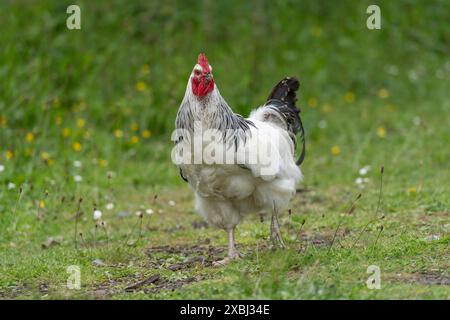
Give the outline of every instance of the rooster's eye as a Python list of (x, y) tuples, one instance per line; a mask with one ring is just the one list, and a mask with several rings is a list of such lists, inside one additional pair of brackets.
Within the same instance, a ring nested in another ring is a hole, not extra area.
[(194, 69), (194, 73), (197, 77), (198, 76), (201, 74), (201, 71), (196, 69), (195, 71)]

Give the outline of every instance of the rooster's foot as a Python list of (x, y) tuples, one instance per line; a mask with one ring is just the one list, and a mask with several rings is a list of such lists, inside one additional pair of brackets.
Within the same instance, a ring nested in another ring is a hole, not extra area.
[(239, 252), (237, 250), (235, 251), (229, 254), (229, 255), (223, 259), (216, 261), (215, 261), (211, 264), (215, 267), (219, 267), (224, 266), (231, 262), (233, 260), (234, 260), (245, 257), (244, 256), (244, 255)]

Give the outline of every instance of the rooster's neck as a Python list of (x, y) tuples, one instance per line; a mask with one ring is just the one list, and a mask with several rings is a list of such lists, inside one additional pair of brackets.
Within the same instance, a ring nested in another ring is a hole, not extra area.
[(203, 97), (192, 96), (193, 99), (190, 100), (190, 103), (195, 120), (202, 121), (203, 125), (208, 128), (210, 127), (214, 127), (215, 120), (216, 120), (220, 112), (221, 102), (223, 99), (220, 94), (216, 87), (212, 92), (207, 95)]
[(176, 124), (176, 129), (184, 129), (193, 132), (195, 123), (201, 123), (202, 129), (214, 129), (225, 133), (229, 131), (234, 132), (240, 131), (244, 132), (250, 129), (250, 126), (254, 126), (252, 122), (234, 113), (220, 94), (220, 93), (216, 85), (213, 91), (204, 97), (199, 98), (192, 93), (191, 85), (189, 81), (184, 98), (177, 115)]
[(225, 103), (216, 85), (210, 93), (203, 97), (198, 97), (193, 94), (190, 81), (189, 83), (184, 98), (179, 110), (177, 118), (177, 128), (189, 129), (193, 129), (193, 122), (201, 122), (203, 128), (206, 129), (212, 128), (216, 129), (220, 126), (219, 122), (220, 122), (224, 114), (233, 115), (231, 108)]

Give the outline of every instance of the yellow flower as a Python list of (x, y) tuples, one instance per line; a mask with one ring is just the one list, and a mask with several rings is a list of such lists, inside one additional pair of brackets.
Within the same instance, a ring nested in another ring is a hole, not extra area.
[(331, 154), (335, 156), (339, 155), (341, 152), (341, 150), (339, 146), (336, 145), (332, 147), (331, 150)]
[(107, 160), (103, 159), (100, 159), (98, 162), (101, 167), (106, 167), (108, 164)]
[(315, 37), (320, 37), (322, 34), (322, 29), (319, 27), (317, 26), (311, 29), (311, 34)]
[(378, 91), (378, 96), (383, 99), (388, 98), (389, 96), (389, 91), (385, 88), (383, 88)]
[(347, 92), (344, 96), (344, 101), (348, 103), (351, 103), (355, 101), (355, 94), (352, 92), (351, 91)]
[(44, 207), (45, 209), (45, 201), (44, 200), (40, 200), (39, 203), (39, 208), (43, 209)]
[(54, 164), (54, 160), (52, 159), (48, 159), (47, 161), (46, 159), (46, 163), (49, 167), (50, 166)]
[(416, 187), (410, 187), (407, 189), (407, 193), (410, 195), (414, 195), (418, 192), (417, 191)]
[(332, 112), (333, 109), (331, 105), (327, 103), (323, 105), (322, 110), (323, 112), (328, 113)]
[(142, 92), (147, 90), (147, 84), (145, 82), (141, 81), (139, 81), (138, 83), (137, 81), (135, 88), (136, 86), (136, 90)]
[(139, 141), (139, 137), (137, 136), (132, 136), (131, 139), (131, 143), (133, 144), (137, 144)]
[(150, 73), (150, 68), (148, 64), (144, 64), (141, 68), (141, 73), (144, 75), (146, 75)]
[(63, 129), (62, 134), (64, 137), (67, 137), (71, 135), (71, 129), (66, 127), (66, 128)]
[(60, 116), (56, 116), (55, 121), (55, 122), (57, 125), (61, 125), (62, 123), (62, 117)]
[(42, 152), (41, 154), (41, 158), (45, 161), (49, 159), (50, 157), (48, 152)]
[(25, 138), (27, 142), (31, 143), (34, 139), (34, 137), (33, 133), (29, 132), (27, 133)]
[(9, 150), (8, 149), (5, 153), (5, 156), (7, 160), (8, 160), (12, 159), (14, 155), (13, 151)]
[(85, 126), (85, 120), (83, 118), (79, 118), (76, 123), (77, 127), (82, 128)]
[(123, 131), (119, 129), (118, 129), (114, 131), (114, 134), (116, 138), (122, 138), (124, 135)]
[(81, 150), (82, 149), (82, 145), (78, 142), (74, 142), (72, 145), (73, 150), (77, 152)]
[(317, 99), (313, 97), (312, 97), (308, 99), (308, 103), (307, 101), (309, 107), (314, 108), (317, 106)]
[(381, 138), (385, 138), (386, 136), (386, 131), (385, 127), (381, 126), (377, 129), (377, 135)]
[(135, 123), (133, 123), (130, 125), (130, 129), (133, 131), (138, 131), (139, 129), (139, 124)]
[(142, 133), (142, 137), (146, 139), (150, 138), (152, 134), (151, 131), (147, 130), (144, 130)]
[(4, 128), (8, 127), (7, 126), (7, 118), (3, 116), (0, 116), (0, 126)]

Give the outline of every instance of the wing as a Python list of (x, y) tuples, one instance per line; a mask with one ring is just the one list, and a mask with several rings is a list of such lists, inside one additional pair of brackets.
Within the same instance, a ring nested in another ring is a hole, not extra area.
[(277, 178), (285, 178), (289, 177), (294, 178), (297, 182), (301, 177), (301, 173), (298, 167), (295, 163), (294, 154), (294, 143), (287, 132), (276, 125), (269, 123), (252, 119), (254, 125), (251, 129), (243, 146), (238, 148), (236, 152), (238, 164), (243, 165), (251, 171), (254, 177), (258, 177), (266, 181), (271, 181)]

